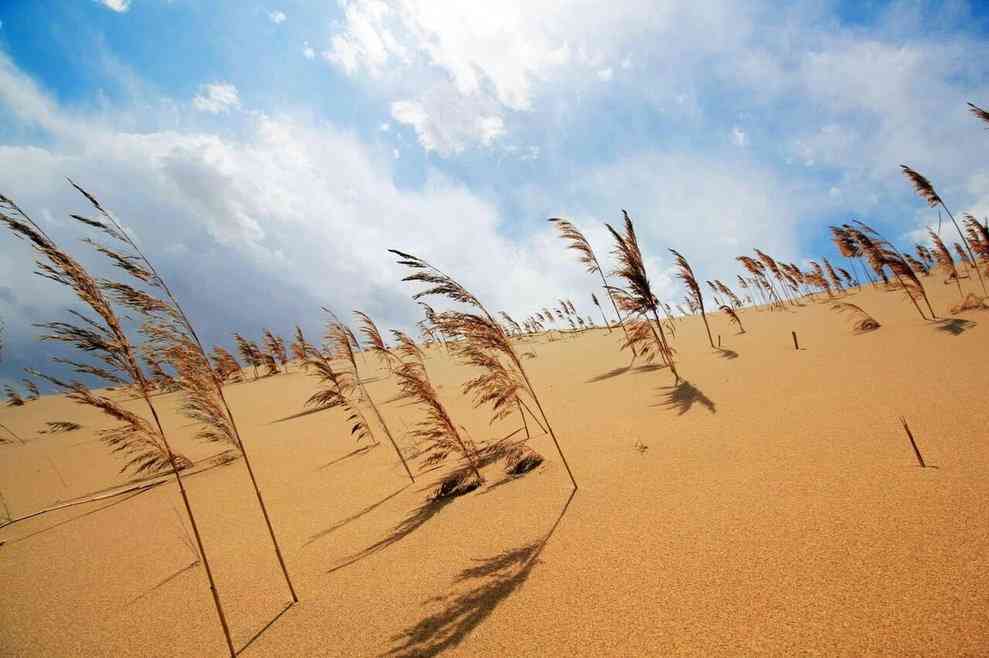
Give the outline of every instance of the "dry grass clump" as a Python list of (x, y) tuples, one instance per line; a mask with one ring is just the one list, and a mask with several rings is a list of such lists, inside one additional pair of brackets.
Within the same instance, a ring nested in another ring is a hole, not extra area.
[(838, 302), (832, 305), (832, 310), (842, 313), (849, 313), (852, 317), (852, 328), (855, 333), (863, 333), (877, 329), (882, 325), (871, 316), (858, 305), (846, 302)]
[(435, 492), (436, 498), (453, 497), (465, 494), (479, 487), (485, 481), (479, 472), (477, 450), (470, 438), (463, 435), (451, 418), (446, 408), (440, 400), (428, 376), (421, 351), (411, 338), (402, 332), (394, 332), (399, 342), (401, 356), (393, 372), (397, 378), (402, 399), (409, 400), (426, 411), (426, 417), (415, 425), (409, 432), (416, 441), (426, 443), (424, 466), (430, 467), (446, 461), (453, 455), (458, 459), (453, 472), (444, 477)]
[(740, 334), (746, 333), (739, 317), (735, 309), (727, 305), (722, 305), (718, 308), (728, 316), (730, 321), (737, 326)]
[[(556, 226), (560, 235), (568, 244), (567, 248), (576, 251), (580, 262), (584, 265), (587, 272), (591, 274), (598, 273), (601, 279), (603, 287), (611, 302), (619, 323), (622, 327), (628, 343), (630, 339), (629, 332), (604, 272), (589, 242), (583, 234), (570, 221), (560, 218), (552, 218), (548, 220)], [(602, 316), (610, 332), (610, 325), (602, 309)], [(595, 304), (601, 309), (596, 297), (594, 297)], [(636, 350), (633, 344), (632, 351), (635, 356)]]
[(627, 212), (623, 210), (624, 224), (624, 233), (620, 233), (610, 225), (605, 225), (616, 241), (612, 252), (619, 264), (612, 274), (622, 279), (626, 283), (626, 288), (612, 287), (612, 293), (620, 308), (628, 313), (628, 337), (625, 346), (639, 349), (639, 354), (651, 360), (657, 352), (679, 382), (680, 378), (674, 362), (673, 351), (667, 340), (658, 313), (658, 301), (652, 290), (633, 224)]
[[(954, 217), (928, 179), (918, 172), (906, 165), (901, 165), (901, 169), (913, 186), (918, 195), (922, 198), (932, 207), (940, 206), (948, 215), (966, 249), (971, 263), (976, 261), (970, 244)], [(976, 272), (984, 293), (989, 294), (980, 271), (976, 267)]]
[(492, 421), (510, 414), (514, 405), (523, 422), (528, 440), (529, 434), (524, 411), (532, 412), (522, 398), (527, 397), (538, 410), (541, 420), (532, 416), (550, 435), (575, 489), (577, 484), (557, 438), (522, 363), (523, 358), (515, 349), (507, 333), (478, 299), (458, 282), (428, 262), (411, 254), (392, 249), (391, 253), (398, 257), (398, 263), (413, 271), (402, 280), (425, 283), (430, 287), (413, 295), (416, 300), (429, 295), (437, 295), (475, 307), (481, 313), (469, 313), (452, 311), (436, 314), (435, 320), (442, 333), (452, 338), (453, 348), (460, 360), (481, 370), (482, 374), (466, 383), (463, 388), (465, 393), (474, 395), (475, 405), (492, 405)]

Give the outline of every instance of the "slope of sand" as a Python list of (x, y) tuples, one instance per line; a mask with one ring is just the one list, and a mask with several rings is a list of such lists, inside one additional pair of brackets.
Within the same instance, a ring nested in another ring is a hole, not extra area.
[[(746, 333), (738, 336), (720, 313), (710, 321), (725, 350), (711, 350), (699, 318), (678, 321), (674, 345), (687, 386), (675, 387), (667, 369), (627, 367), (628, 353), (618, 351), (618, 334), (600, 330), (565, 339), (528, 341), (524, 347), (537, 355), (525, 363), (581, 486), (576, 496), (547, 435), (531, 442), (548, 459), (538, 471), (507, 481), (496, 464), (485, 469), (486, 486), (450, 503), (427, 504), (429, 475), (410, 485), (388, 444), (358, 452), (339, 411), (299, 414), (315, 382), (300, 371), (227, 388), (302, 602), (291, 608), (241, 460), (217, 466), (220, 447), (192, 442), (193, 427), (176, 413), (176, 395), (158, 397), (176, 446), (199, 464), (186, 480), (237, 647), (256, 655), (576, 655), (807, 653), (968, 655), (989, 653), (989, 413), (986, 406), (989, 312), (964, 312), (942, 323), (924, 322), (900, 294), (867, 290), (851, 296), (884, 325), (876, 332), (853, 336), (847, 319), (819, 303), (788, 312), (743, 311)], [(50, 512), (0, 528), (0, 653), (23, 655), (224, 655), (225, 648), (201, 565), (196, 564), (176, 487), (167, 483)], [(58, 397), (47, 397), (20, 408), (2, 408), (0, 420), (29, 443), (0, 447), (0, 490), (14, 518), (130, 481), (93, 432), (104, 424), (97, 414)], [(492, 427), (458, 390), (468, 373), (437, 348), (429, 353), (428, 367), (454, 417), (480, 442), (516, 429), (513, 417)], [(368, 361), (369, 389), (399, 437), (418, 416), (416, 409), (395, 401), (395, 383)], [(957, 290), (927, 279), (939, 315), (957, 300)], [(920, 469), (898, 421), (905, 415), (931, 468)], [(67, 434), (37, 435), (46, 420), (74, 420), (85, 428)], [(803, 349), (794, 351), (789, 331), (797, 331)]]

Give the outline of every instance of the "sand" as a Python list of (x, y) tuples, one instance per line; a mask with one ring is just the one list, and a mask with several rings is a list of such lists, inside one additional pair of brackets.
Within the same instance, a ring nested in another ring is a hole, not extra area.
[[(984, 401), (989, 380), (989, 312), (968, 310), (940, 323), (923, 322), (901, 294), (868, 289), (849, 297), (883, 324), (876, 332), (854, 335), (848, 318), (814, 302), (788, 312), (742, 311), (746, 334), (738, 335), (721, 313), (710, 318), (725, 351), (711, 350), (698, 317), (677, 322), (678, 367), (690, 386), (675, 389), (668, 369), (627, 367), (629, 354), (618, 351), (619, 335), (602, 329), (563, 339), (527, 341), (536, 358), (525, 362), (581, 487), (575, 494), (547, 435), (531, 442), (547, 459), (539, 470), (508, 480), (496, 464), (485, 469), (486, 485), (455, 501), (428, 505), (429, 476), (411, 485), (388, 445), (358, 452), (339, 411), (300, 414), (315, 381), (298, 371), (227, 388), (301, 600), (291, 607), (241, 459), (217, 466), (222, 446), (196, 443), (173, 394), (157, 398), (176, 446), (199, 464), (186, 480), (236, 644), (247, 655), (601, 655), (694, 654), (989, 655), (989, 411)], [(202, 567), (191, 550), (176, 486), (166, 483), (35, 516), (0, 529), (0, 653), (7, 655), (218, 655), (226, 652)], [(106, 424), (97, 414), (55, 395), (21, 407), (0, 409), (0, 420), (28, 442), (0, 447), (0, 491), (14, 518), (130, 484), (93, 432)], [(468, 373), (438, 349), (429, 351), (428, 368), (452, 414), (480, 442), (515, 430), (514, 418), (491, 427), (458, 391)], [(419, 417), (416, 409), (395, 400), (395, 382), (368, 360), (369, 388), (398, 436)], [(958, 300), (957, 289), (926, 280), (939, 315)], [(897, 418), (905, 415), (930, 468), (920, 469)], [(37, 433), (48, 420), (75, 420), (82, 430), (50, 436)], [(797, 331), (802, 350), (793, 350), (790, 331)]]

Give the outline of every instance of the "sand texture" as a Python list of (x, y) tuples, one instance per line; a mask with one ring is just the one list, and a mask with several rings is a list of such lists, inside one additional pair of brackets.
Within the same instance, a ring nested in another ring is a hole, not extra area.
[[(410, 484), (388, 443), (364, 450), (349, 437), (342, 411), (303, 412), (316, 380), (299, 371), (226, 387), (301, 600), (292, 608), (241, 458), (224, 464), (221, 445), (198, 443), (174, 393), (156, 398), (175, 445), (198, 464), (185, 478), (236, 645), (247, 655), (646, 655), (650, 654), (987, 655), (989, 647), (989, 311), (948, 312), (959, 291), (926, 278), (940, 322), (923, 321), (901, 293), (868, 289), (849, 297), (883, 324), (879, 330), (855, 335), (848, 318), (817, 302), (784, 312), (747, 309), (740, 314), (747, 333), (739, 335), (720, 312), (709, 319), (724, 348), (711, 350), (699, 317), (676, 321), (677, 366), (687, 383), (676, 387), (667, 368), (628, 366), (630, 353), (619, 351), (619, 332), (595, 331), (523, 341), (536, 356), (525, 363), (581, 488), (575, 494), (549, 437), (537, 431), (531, 443), (547, 460), (534, 472), (510, 480), (496, 463), (484, 469), (485, 486), (459, 499), (428, 503), (435, 471)], [(108, 424), (98, 413), (54, 395), (0, 411), (0, 422), (27, 441), (0, 446), (0, 491), (12, 518), (73, 501), (93, 499), (0, 528), (0, 655), (223, 656), (225, 645), (174, 481), (139, 488), (94, 433)], [(479, 443), (503, 436), (518, 427), (515, 416), (489, 427), (486, 410), (474, 410), (459, 388), (471, 373), (436, 347), (428, 351), (427, 367), (452, 415)], [(367, 355), (368, 386), (400, 442), (421, 412), (396, 398), (396, 382)], [(930, 468), (919, 468), (898, 417), (906, 417)], [(80, 422), (79, 431), (39, 435), (46, 421)], [(804, 349), (794, 351), (791, 330)]]

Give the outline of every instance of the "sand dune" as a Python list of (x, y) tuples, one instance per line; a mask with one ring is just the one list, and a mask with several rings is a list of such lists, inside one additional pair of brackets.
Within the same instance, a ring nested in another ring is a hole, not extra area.
[[(721, 314), (709, 319), (724, 348), (712, 351), (698, 317), (676, 322), (677, 365), (686, 382), (676, 387), (667, 369), (631, 365), (615, 334), (601, 329), (570, 337), (527, 341), (527, 366), (581, 487), (576, 495), (547, 435), (532, 440), (547, 462), (525, 477), (506, 479), (497, 465), (485, 469), (486, 485), (462, 498), (429, 504), (430, 474), (411, 485), (389, 446), (364, 449), (350, 439), (340, 411), (301, 413), (315, 381), (300, 371), (226, 387), (301, 600), (292, 608), (241, 459), (224, 464), (217, 445), (197, 443), (174, 394), (159, 397), (166, 425), (180, 450), (198, 463), (186, 480), (236, 645), (255, 655), (594, 655), (803, 653), (854, 655), (968, 655), (989, 653), (989, 455), (987, 407), (989, 312), (948, 313), (959, 292), (930, 278), (928, 286), (942, 322), (922, 321), (901, 294), (868, 289), (849, 297), (883, 324), (877, 331), (854, 335), (848, 318), (817, 302), (783, 312), (747, 309), (741, 314), (747, 333), (738, 335)], [(96, 412), (53, 395), (21, 407), (0, 409), (0, 421), (28, 443), (0, 446), (0, 491), (13, 518), (93, 496), (100, 499), (34, 516), (0, 529), (1, 653), (11, 655), (224, 655), (226, 648), (172, 479), (140, 488), (94, 435), (106, 423)], [(469, 372), (436, 347), (428, 352), (428, 366), (445, 404), (477, 441), (492, 440), (515, 430), (515, 419), (493, 425), (458, 392)], [(416, 409), (392, 400), (381, 408), (398, 435), (418, 418)], [(395, 380), (379, 369), (367, 386), (379, 402), (396, 398)], [(897, 417), (906, 416), (930, 468), (920, 469)], [(38, 435), (46, 421), (77, 421), (82, 430)], [(802, 350), (794, 350), (789, 332), (796, 331)]]

